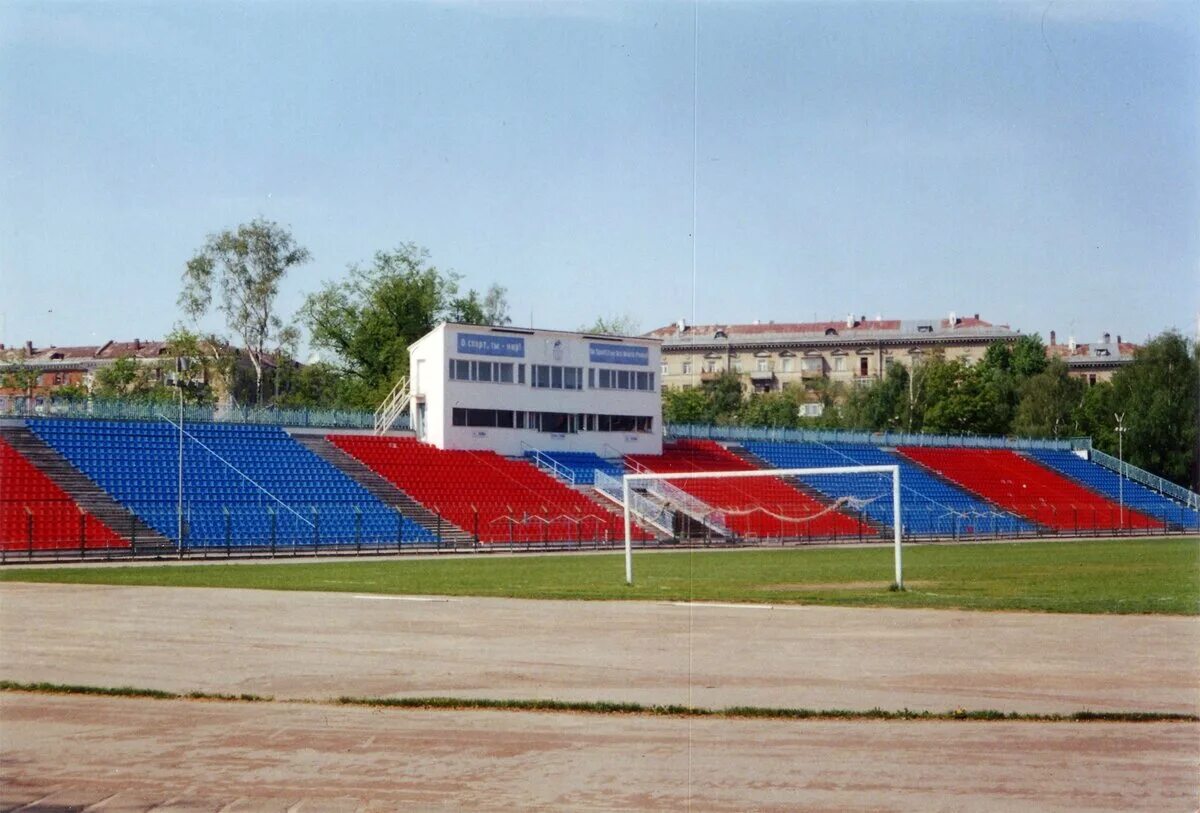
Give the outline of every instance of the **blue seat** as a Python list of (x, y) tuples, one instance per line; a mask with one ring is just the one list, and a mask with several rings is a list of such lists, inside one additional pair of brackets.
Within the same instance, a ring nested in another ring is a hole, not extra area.
[[(432, 533), (380, 502), (360, 485), (292, 439), (282, 428), (216, 424), (187, 424), (184, 443), (183, 494), (187, 546), (261, 545), (274, 544), (396, 544), (398, 538), (410, 543), (434, 541)], [(96, 483), (162, 535), (174, 539), (177, 535), (178, 473), (178, 431), (167, 423), (30, 419), (30, 428)]]
[[(900, 469), (901, 493), (901, 517), (905, 534), (944, 537), (1011, 535), (1034, 530), (1029, 523), (939, 478), (898, 454), (869, 444), (848, 444), (744, 442), (743, 447), (775, 468), (813, 468), (870, 465), (898, 465)], [(833, 474), (808, 474), (798, 477), (801, 482), (834, 500), (849, 500), (851, 505), (858, 505), (870, 520), (888, 527), (892, 524), (891, 482), (889, 475)]]

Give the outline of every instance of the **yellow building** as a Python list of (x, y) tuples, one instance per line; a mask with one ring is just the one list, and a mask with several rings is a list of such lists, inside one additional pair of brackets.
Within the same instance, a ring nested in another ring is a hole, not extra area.
[(994, 325), (979, 318), (978, 314), (961, 318), (952, 313), (945, 319), (886, 320), (852, 316), (838, 322), (689, 325), (682, 322), (651, 331), (647, 336), (662, 340), (661, 379), (664, 388), (692, 388), (729, 370), (740, 375), (746, 388), (765, 393), (818, 378), (851, 385), (863, 385), (882, 378), (890, 364), (899, 363), (908, 367), (931, 354), (973, 362), (982, 357), (988, 346), (996, 342), (1015, 342), (1022, 334), (1006, 325)]

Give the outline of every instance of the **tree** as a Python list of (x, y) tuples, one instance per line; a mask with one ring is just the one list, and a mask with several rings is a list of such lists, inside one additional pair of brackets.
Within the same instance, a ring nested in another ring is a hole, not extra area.
[(706, 422), (708, 413), (708, 400), (702, 389), (690, 388), (665, 390), (662, 394), (663, 401), (662, 405), (664, 422), (668, 424), (700, 424)]
[(743, 394), (741, 378), (736, 372), (726, 371), (703, 383), (701, 388), (705, 395), (707, 402), (706, 424), (736, 424), (742, 404)]
[(507, 289), (497, 284), (493, 283), (488, 289), (483, 299), (482, 307), (483, 311), (483, 319), (485, 324), (496, 326), (505, 326), (510, 324), (511, 320), (507, 298)]
[(1077, 430), (1076, 415), (1082, 405), (1085, 386), (1080, 380), (1070, 377), (1066, 363), (1060, 359), (1053, 359), (1044, 371), (1025, 379), (1020, 386), (1020, 397), (1012, 423), (1012, 433), (1024, 437), (1058, 438), (1075, 434)]
[(579, 328), (579, 332), (602, 335), (634, 336), (638, 334), (640, 325), (636, 319), (627, 313), (606, 318), (599, 316), (591, 326), (586, 325)]
[(236, 361), (232, 352), (227, 351), (227, 345), (215, 336), (197, 334), (178, 324), (165, 339), (167, 354), (175, 359), (176, 370), (183, 368), (182, 377), (185, 401), (196, 404), (212, 404), (215, 400), (214, 382), (224, 382), (226, 386), (231, 386)]
[(27, 353), (22, 349), (19, 357), (10, 356), (6, 363), (7, 368), (0, 380), (4, 388), (21, 390), (26, 398), (27, 404), (31, 409), (33, 402), (33, 394), (41, 374), (38, 369), (29, 364)]
[(298, 317), (309, 331), (312, 347), (330, 352), (341, 372), (353, 380), (343, 383), (342, 391), (354, 406), (367, 407), (379, 402), (399, 377), (408, 373), (408, 346), (444, 321), (483, 325), (490, 316), (506, 318), (503, 289), (493, 286), (482, 301), (474, 290), (460, 296), (459, 289), (460, 274), (442, 271), (429, 263), (429, 251), (409, 242), (393, 250), (376, 252), (370, 265), (351, 265), (347, 280), (325, 283), (321, 290), (307, 297)]
[(795, 428), (799, 423), (803, 389), (792, 387), (780, 391), (755, 394), (748, 397), (741, 407), (739, 414), (739, 424), (747, 426), (782, 428)]
[(255, 393), (257, 403), (262, 404), (263, 386), (263, 361), (267, 347), (282, 325), (274, 309), (280, 283), (291, 268), (309, 261), (311, 254), (298, 244), (287, 229), (274, 222), (258, 218), (233, 230), (210, 235), (205, 244), (187, 263), (183, 276), (184, 287), (178, 302), (189, 317), (199, 320), (212, 306), (214, 285), (220, 292), (219, 310), (225, 314), (227, 327), (240, 337), (255, 372)]
[[(1112, 411), (1125, 415), (1124, 455), (1127, 461), (1178, 483), (1188, 483), (1195, 472), (1198, 439), (1197, 412), (1200, 399), (1200, 352), (1178, 332), (1169, 331), (1158, 336), (1140, 349), (1132, 362), (1115, 373), (1112, 380)], [(1115, 454), (1117, 450), (1114, 443), (1104, 449)]]
[(909, 373), (903, 365), (894, 362), (888, 368), (884, 378), (865, 388), (856, 388), (846, 400), (841, 412), (842, 423), (848, 428), (868, 430), (899, 430), (907, 424), (909, 379)]

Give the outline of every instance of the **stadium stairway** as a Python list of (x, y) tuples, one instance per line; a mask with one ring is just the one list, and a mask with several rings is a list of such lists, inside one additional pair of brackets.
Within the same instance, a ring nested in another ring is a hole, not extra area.
[[(610, 512), (598, 510), (598, 504), (526, 460), (505, 458), (491, 451), (443, 450), (409, 437), (377, 437), (361, 435), (329, 435), (328, 440), (355, 457), (426, 506), (432, 508), (485, 543), (555, 543), (614, 541), (624, 538), (623, 523)], [(638, 540), (651, 538), (638, 528)]]
[[(754, 453), (751, 449), (744, 445), (732, 444), (725, 446), (727, 451), (736, 456), (755, 468), (767, 470), (777, 468), (768, 460)], [(815, 501), (832, 506), (836, 499), (827, 495), (795, 476), (781, 476), (779, 479), (812, 498)], [(858, 515), (865, 524), (872, 527), (877, 534), (890, 529), (890, 523), (883, 521), (879, 521), (861, 511)]]
[[(876, 529), (814, 498), (777, 477), (763, 477), (750, 486), (722, 478), (672, 481), (673, 485), (722, 513), (724, 521), (735, 534), (749, 538), (805, 537), (816, 539), (851, 538), (876, 534)], [(632, 467), (659, 473), (755, 471), (759, 469), (712, 440), (679, 440), (664, 445), (662, 455), (629, 455), (626, 459)]]
[[(898, 452), (934, 470), (958, 485), (1006, 509), (1019, 514), (1045, 527), (1064, 532), (1093, 532), (1118, 529), (1121, 525), (1120, 509), (1116, 503), (1068, 478), (1010, 450), (998, 449), (931, 447), (901, 447)], [(1123, 528), (1150, 530), (1164, 527), (1161, 521), (1126, 507)]]
[(294, 440), (356, 482), (379, 501), (398, 510), (407, 518), (422, 526), (443, 543), (454, 546), (463, 545), (469, 546), (473, 541), (471, 535), (445, 518), (435, 514), (392, 483), (331, 442), (326, 435), (296, 432), (291, 434)]
[[(785, 468), (837, 467), (861, 465), (898, 465), (901, 471), (901, 510), (906, 534), (941, 538), (982, 537), (1031, 533), (1036, 528), (1017, 515), (1000, 510), (996, 506), (909, 459), (885, 449), (868, 444), (794, 443), (749, 441), (744, 444), (748, 450), (764, 459), (770, 467)], [(830, 499), (850, 497), (865, 501), (867, 514), (877, 522), (890, 527), (892, 520), (890, 476), (877, 474), (878, 481), (864, 475), (812, 474), (798, 478)]]
[[(186, 425), (183, 468), (186, 545), (190, 548), (277, 547), (352, 545), (384, 546), (433, 541), (430, 532), (383, 504), (348, 477), (297, 443), (278, 426), (197, 422)], [(178, 518), (178, 429), (163, 421), (109, 421), (39, 418), (28, 421), (29, 429), (115, 498), (128, 506), (163, 536), (173, 536)]]
[(0, 440), (4, 441), (59, 488), (80, 508), (107, 527), (125, 543), (132, 545), (137, 553), (151, 553), (157, 550), (174, 550), (174, 543), (162, 536), (126, 507), (112, 498), (109, 494), (77, 468), (55, 449), (47, 444), (26, 426), (0, 426)]
[(1127, 478), (1123, 479), (1119, 474), (1070, 451), (1056, 450), (1032, 450), (1025, 455), (1038, 463), (1078, 482), (1082, 485), (1113, 500), (1123, 499), (1126, 506), (1155, 517), (1172, 527), (1181, 530), (1200, 530), (1200, 513), (1160, 493)]

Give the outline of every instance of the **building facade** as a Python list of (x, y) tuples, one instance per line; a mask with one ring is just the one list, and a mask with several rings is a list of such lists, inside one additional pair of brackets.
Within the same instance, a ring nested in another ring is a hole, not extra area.
[(964, 318), (951, 314), (944, 319), (888, 320), (852, 316), (839, 322), (741, 324), (691, 326), (682, 322), (649, 332), (648, 336), (663, 341), (660, 371), (664, 388), (693, 388), (726, 372), (738, 373), (748, 391), (768, 392), (821, 379), (852, 385), (864, 385), (882, 378), (891, 364), (899, 363), (909, 367), (935, 352), (951, 360), (978, 361), (993, 342), (1015, 342), (1022, 334), (1006, 325), (994, 325), (980, 319), (978, 314)]
[(23, 347), (6, 347), (0, 344), (0, 413), (37, 408), (58, 391), (68, 387), (91, 390), (95, 383), (97, 372), (123, 358), (133, 358), (139, 365), (149, 365), (153, 376), (161, 378), (169, 364), (165, 342), (135, 340), (128, 342), (109, 341), (101, 345), (62, 347), (52, 346), (39, 348), (27, 341)]
[(1065, 344), (1058, 344), (1055, 330), (1051, 332), (1046, 354), (1052, 358), (1059, 358), (1066, 362), (1070, 376), (1082, 379), (1090, 386), (1102, 382), (1111, 380), (1114, 373), (1122, 367), (1132, 362), (1139, 346), (1132, 343), (1124, 343), (1119, 334), (1113, 342), (1111, 334), (1105, 333), (1097, 343), (1079, 343), (1071, 336)]
[(660, 343), (657, 339), (584, 334), (558, 331), (443, 323), (410, 347), (410, 423), (419, 438), (441, 449), (487, 449), (515, 457), (527, 451), (586, 451), (609, 457), (631, 453), (660, 455), (662, 444), (660, 369)]

